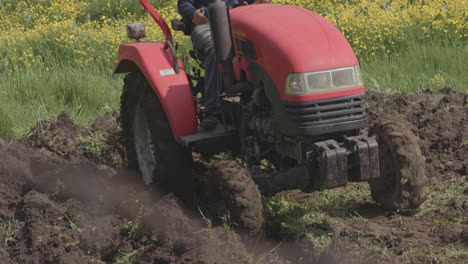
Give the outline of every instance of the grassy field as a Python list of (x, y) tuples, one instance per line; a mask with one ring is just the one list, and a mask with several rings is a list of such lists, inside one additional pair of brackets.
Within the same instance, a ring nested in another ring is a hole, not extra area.
[[(0, 135), (20, 137), (38, 120), (44, 119), (63, 111), (68, 111), (78, 123), (86, 124), (96, 116), (112, 109), (117, 109), (123, 76), (113, 76), (112, 70), (118, 44), (126, 41), (125, 24), (143, 21), (148, 27), (148, 40), (162, 40), (161, 32), (135, 0), (41, 0), (23, 1), (1, 0), (0, 8)], [(366, 88), (379, 91), (417, 93), (425, 89), (435, 90), (447, 86), (464, 91), (468, 91), (468, 65), (468, 29), (466, 18), (468, 3), (462, 0), (396, 1), (370, 0), (353, 1), (283, 0), (274, 0), (273, 3), (299, 5), (318, 12), (340, 28), (353, 46), (361, 62)], [(175, 1), (153, 1), (165, 18), (177, 17)], [(175, 37), (177, 41), (189, 44), (188, 38), (176, 32)]]
[[(86, 125), (97, 116), (118, 109), (123, 76), (112, 74), (119, 43), (127, 42), (125, 24), (143, 21), (147, 26), (147, 40), (162, 40), (162, 33), (136, 0), (0, 0), (0, 144), (4, 136), (19, 138), (28, 136), (30, 128), (37, 122), (66, 111), (78, 123)], [(270, 0), (274, 3), (298, 5), (312, 10), (324, 16), (340, 29), (353, 47), (360, 61), (366, 89), (388, 93), (406, 93), (417, 94), (427, 90), (436, 91), (445, 86), (468, 93), (468, 0)], [(434, 239), (438, 234), (455, 229), (467, 222), (466, 216), (461, 214), (452, 219), (452, 208), (446, 205), (457, 198), (466, 197), (467, 183), (447, 168), (444, 175), (437, 175), (429, 187), (430, 195), (417, 214), (408, 217), (397, 214), (387, 218), (387, 212), (380, 212), (380, 218), (364, 215), (379, 210), (372, 201), (367, 184), (352, 183), (345, 188), (329, 190), (303, 198), (290, 193), (265, 199), (265, 212), (268, 228), (275, 230), (280, 239), (287, 238), (294, 240), (305, 238), (312, 246), (314, 255), (319, 255), (332, 246), (337, 235), (344, 241), (350, 241), (353, 236), (363, 240), (363, 247), (372, 246), (371, 250), (389, 259), (397, 257), (388, 238), (411, 240), (401, 230), (415, 230), (416, 223), (423, 222), (422, 229), (416, 232), (417, 244), (422, 242), (427, 232), (433, 240), (427, 248), (418, 253), (421, 260), (413, 263), (459, 263), (468, 256), (463, 247), (446, 247), (441, 253), (431, 247), (443, 240)], [(154, 4), (167, 20), (178, 16), (174, 0), (153, 0)], [(190, 39), (176, 32), (175, 39), (185, 47), (190, 46)], [(451, 116), (456, 108), (437, 109), (431, 106), (435, 112), (439, 111)], [(414, 254), (409, 247), (408, 259)], [(454, 244), (445, 242), (437, 247)], [(438, 166), (451, 168), (447, 163)], [(455, 125), (445, 130), (456, 130)], [(466, 140), (459, 148), (468, 145)], [(397, 235), (387, 233), (397, 230)], [(427, 135), (425, 141), (431, 142)]]
[(456, 90), (468, 91), (468, 42), (459, 40), (454, 42), (444, 39), (426, 41), (409, 41), (395, 54), (371, 57), (368, 61), (362, 61), (361, 66), (365, 85), (367, 89), (388, 93), (400, 92), (403, 93), (417, 93), (427, 89), (432, 90), (437, 90), (443, 87), (450, 87)]

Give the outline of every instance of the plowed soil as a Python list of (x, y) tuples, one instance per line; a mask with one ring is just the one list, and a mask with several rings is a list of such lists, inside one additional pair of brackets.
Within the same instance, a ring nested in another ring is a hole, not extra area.
[[(313, 255), (307, 241), (302, 238), (287, 239), (280, 235), (281, 231), (268, 228), (257, 238), (245, 238), (231, 226), (222, 225), (220, 219), (211, 219), (204, 206), (197, 207), (182, 202), (172, 194), (143, 184), (139, 175), (125, 169), (124, 150), (121, 145), (117, 114), (102, 115), (88, 128), (77, 125), (64, 113), (47, 121), (39, 122), (22, 142), (5, 141), (0, 147), (0, 263), (402, 263), (464, 263), (468, 257), (468, 94), (445, 89), (438, 93), (425, 92), (419, 95), (384, 94), (369, 92), (367, 98), (371, 123), (389, 116), (405, 121), (420, 139), (419, 145), (426, 159), (426, 174), (429, 180), (429, 197), (421, 212), (410, 214), (386, 212), (374, 203), (361, 203), (355, 213), (361, 217), (348, 217), (330, 216), (323, 227), (331, 232), (333, 241), (330, 247), (319, 255)], [(298, 204), (309, 203), (322, 194), (292, 191), (280, 194)], [(207, 162), (198, 161), (193, 171), (199, 176), (212, 170), (217, 161)]]

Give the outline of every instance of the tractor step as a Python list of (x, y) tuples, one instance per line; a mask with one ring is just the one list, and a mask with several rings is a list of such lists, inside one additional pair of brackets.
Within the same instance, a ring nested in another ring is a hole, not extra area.
[(213, 154), (225, 151), (228, 148), (232, 148), (236, 149), (240, 146), (238, 134), (236, 130), (231, 129), (218, 125), (215, 129), (207, 131), (205, 130), (201, 130), (194, 134), (187, 136), (183, 136), (178, 139), (179, 143), (185, 146), (193, 149), (193, 151), (202, 153)]

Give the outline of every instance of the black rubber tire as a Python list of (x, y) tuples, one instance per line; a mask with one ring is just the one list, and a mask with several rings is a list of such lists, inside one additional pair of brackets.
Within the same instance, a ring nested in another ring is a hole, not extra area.
[(427, 180), (424, 171), (424, 158), (421, 152), (416, 135), (402, 121), (386, 120), (385, 121), (376, 123), (371, 127), (371, 133), (375, 135), (379, 145), (380, 167), (381, 178), (380, 179), (369, 182), (373, 199), (387, 209), (393, 210), (406, 209), (415, 209), (419, 207), (426, 198), (424, 191)]
[[(124, 86), (121, 98), (121, 124), (123, 136), (127, 157), (127, 164), (129, 168), (140, 171), (143, 177), (145, 176), (143, 169), (145, 162), (149, 159), (154, 158), (155, 167), (148, 165), (146, 184), (153, 182), (168, 188), (171, 191), (183, 196), (189, 194), (193, 183), (191, 172), (192, 158), (191, 150), (176, 142), (172, 135), (172, 131), (165, 113), (156, 94), (141, 72), (135, 72), (127, 75), (124, 80)], [(142, 154), (137, 154), (138, 150), (142, 148), (145, 144), (139, 144), (137, 135), (146, 134), (140, 131), (139, 127), (146, 127), (147, 142), (150, 142), (149, 147), (146, 154), (150, 153), (146, 159), (141, 158)], [(140, 123), (145, 123), (145, 125), (137, 125)], [(151, 116), (147, 115), (149, 112)]]
[(250, 175), (249, 171), (234, 160), (222, 160), (214, 163), (211, 168), (213, 177), (216, 185), (219, 189), (221, 198), (226, 207), (229, 211), (231, 218), (236, 223), (239, 228), (246, 230), (252, 235), (258, 234), (262, 227), (264, 222), (263, 207), (261, 196), (257, 186)]

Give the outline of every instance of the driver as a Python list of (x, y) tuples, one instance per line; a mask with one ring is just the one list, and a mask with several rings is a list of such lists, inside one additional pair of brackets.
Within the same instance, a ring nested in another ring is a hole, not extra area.
[[(199, 55), (205, 70), (204, 95), (204, 104), (205, 108), (204, 117), (201, 121), (200, 126), (207, 130), (215, 128), (217, 124), (217, 117), (220, 111), (220, 77), (219, 70), (213, 46), (211, 31), (208, 19), (208, 6), (211, 0), (178, 0), (178, 11), (186, 23), (186, 27), (191, 27), (191, 39), (195, 49)], [(229, 9), (241, 4), (247, 4), (262, 3), (262, 0), (247, 0), (240, 3), (238, 0), (224, 0)]]

